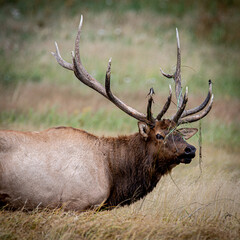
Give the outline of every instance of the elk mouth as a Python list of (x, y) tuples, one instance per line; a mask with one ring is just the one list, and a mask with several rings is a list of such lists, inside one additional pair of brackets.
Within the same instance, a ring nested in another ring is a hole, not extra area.
[(187, 164), (191, 163), (192, 159), (195, 157), (195, 153), (190, 153), (192, 154), (184, 154), (178, 157), (178, 159), (180, 162), (181, 163)]

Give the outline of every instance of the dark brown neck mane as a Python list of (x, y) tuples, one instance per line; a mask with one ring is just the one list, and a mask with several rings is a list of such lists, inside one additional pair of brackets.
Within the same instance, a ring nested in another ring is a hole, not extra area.
[(112, 145), (109, 149), (107, 159), (109, 164), (110, 174), (111, 188), (110, 195), (106, 202), (105, 206), (111, 208), (120, 205), (128, 205), (144, 197), (147, 193), (151, 192), (158, 182), (160, 180), (161, 176), (168, 172), (168, 168), (164, 163), (160, 161), (162, 164), (160, 165), (157, 158), (148, 146), (148, 142), (143, 140), (139, 133), (129, 136), (125, 136), (116, 138), (106, 139), (107, 143)]

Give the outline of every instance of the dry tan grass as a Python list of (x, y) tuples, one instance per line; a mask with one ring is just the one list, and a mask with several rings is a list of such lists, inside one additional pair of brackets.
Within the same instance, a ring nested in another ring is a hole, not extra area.
[(110, 211), (99, 212), (89, 211), (84, 213), (72, 212), (65, 212), (61, 209), (51, 210), (36, 210), (29, 212), (23, 210), (13, 212), (5, 210), (0, 212), (0, 239), (7, 239), (227, 239), (238, 239), (240, 236), (240, 190), (239, 171), (226, 172), (225, 162), (228, 158), (233, 160), (239, 157), (235, 154), (227, 154), (223, 151), (218, 149), (207, 149), (210, 153), (204, 160), (203, 172), (201, 176), (197, 163), (190, 165), (175, 168), (172, 174), (172, 178), (168, 175), (163, 178), (151, 194), (144, 199), (128, 207), (120, 207)]

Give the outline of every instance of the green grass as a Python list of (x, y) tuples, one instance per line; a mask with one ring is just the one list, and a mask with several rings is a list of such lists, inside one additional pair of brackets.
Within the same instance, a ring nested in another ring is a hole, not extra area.
[[(138, 131), (137, 126), (137, 121), (131, 118), (117, 110), (109, 111), (101, 109), (102, 110), (95, 111), (87, 109), (82, 112), (77, 112), (72, 114), (68, 114), (63, 112), (59, 113), (57, 107), (53, 107), (42, 113), (36, 112), (32, 109), (28, 110), (27, 112), (5, 111), (0, 112), (0, 126), (7, 128), (14, 126), (19, 129), (28, 130), (25, 128), (38, 129), (43, 129), (58, 126), (69, 126), (84, 129), (90, 132), (99, 134), (106, 133), (111, 135), (120, 134), (127, 134)], [(203, 121), (202, 132), (203, 140), (204, 144), (211, 144), (214, 146), (237, 151), (240, 147), (240, 131), (238, 122), (234, 121), (228, 124), (224, 123), (219, 120), (215, 120), (210, 122), (206, 120)], [(198, 127), (198, 122), (193, 124), (187, 125), (184, 127)], [(194, 138), (195, 144), (197, 141), (198, 135)]]
[(96, 132), (107, 132), (108, 134), (112, 133), (124, 133), (124, 134), (138, 130), (137, 128), (136, 120), (130, 118), (126, 115), (122, 116), (122, 114), (117, 111), (110, 111), (112, 112), (102, 110), (96, 111), (86, 110), (86, 111), (70, 115), (66, 113), (59, 113), (56, 108), (52, 108), (43, 113), (39, 113), (31, 109), (25, 113), (19, 113), (15, 111), (2, 111), (0, 114), (0, 125), (7, 127), (14, 125), (18, 125), (18, 129), (19, 128), (30, 125), (31, 127), (37, 129), (42, 128), (42, 129), (53, 126), (68, 126), (85, 129), (89, 131)]
[(240, 133), (239, 122), (237, 121), (233, 121), (233, 122), (229, 124), (223, 123), (219, 120), (210, 123), (206, 123), (204, 128), (203, 131), (203, 135), (206, 141), (216, 146), (221, 148), (223, 147), (231, 149), (233, 151), (238, 151), (240, 147)]

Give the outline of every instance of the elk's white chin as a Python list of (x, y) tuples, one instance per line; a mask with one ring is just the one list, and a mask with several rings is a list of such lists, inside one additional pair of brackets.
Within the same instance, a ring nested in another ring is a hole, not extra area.
[(191, 163), (192, 159), (193, 158), (184, 158), (186, 159), (181, 159), (180, 162), (186, 164), (187, 164)]

